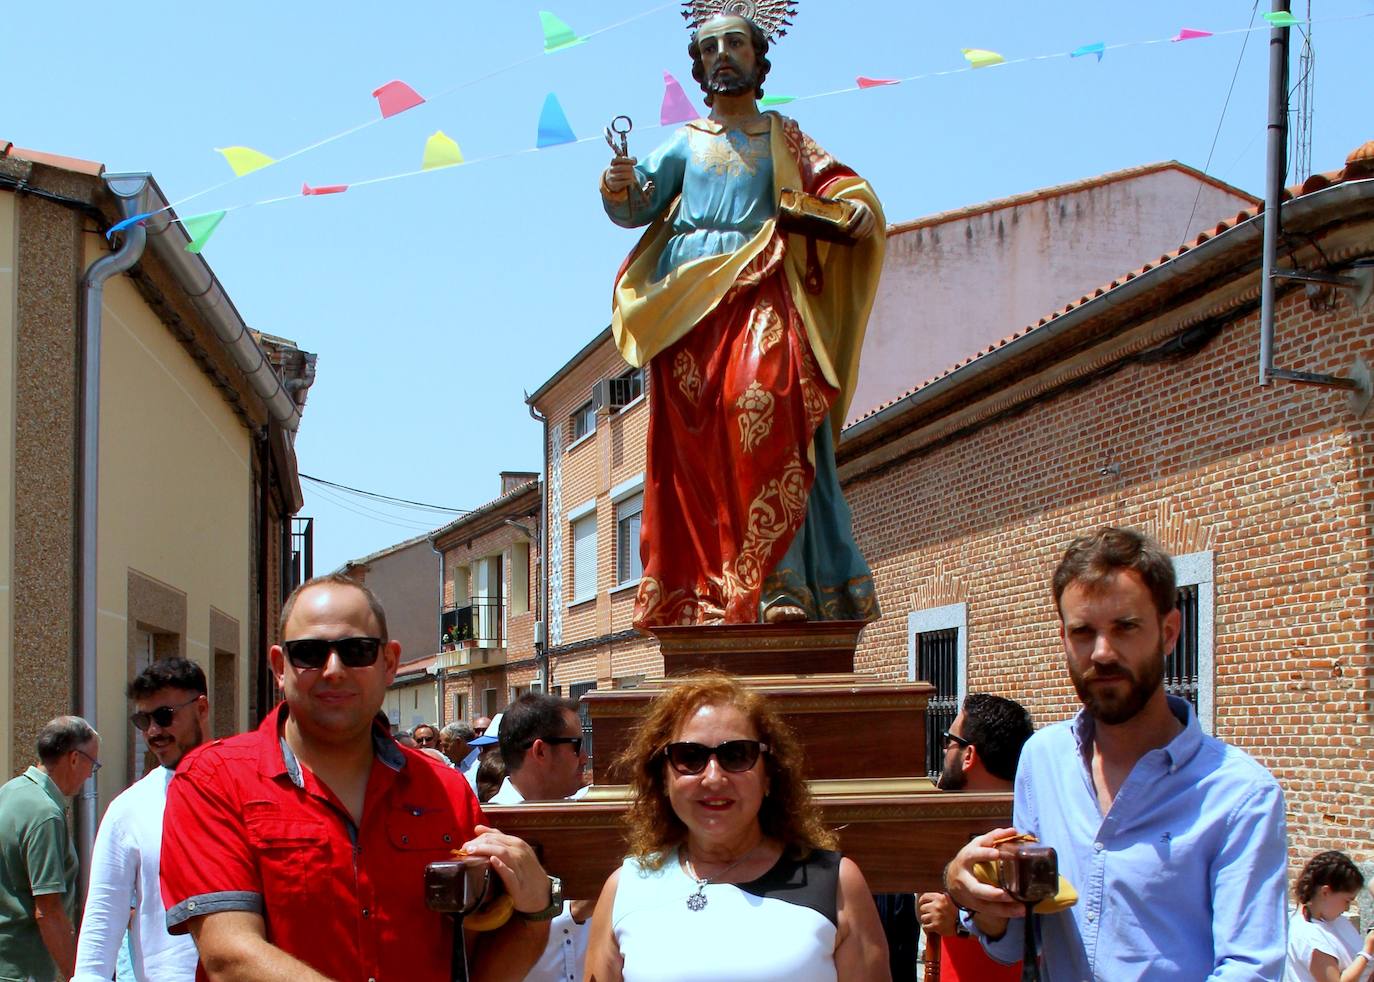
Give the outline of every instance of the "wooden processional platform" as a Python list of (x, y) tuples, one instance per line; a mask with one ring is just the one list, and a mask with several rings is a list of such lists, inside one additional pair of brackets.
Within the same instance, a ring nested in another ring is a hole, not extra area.
[(927, 682), (885, 682), (854, 672), (854, 652), (864, 623), (832, 622), (656, 628), (666, 674), (632, 689), (590, 691), (582, 697), (589, 708), (593, 733), (593, 786), (582, 801), (483, 807), (496, 827), (538, 845), (546, 868), (563, 880), (565, 897), (593, 899), (610, 873), (619, 866), (625, 852), (621, 816), (628, 802), (628, 790), (610, 770), (650, 700), (674, 682), (674, 677), (706, 668), (719, 668), (741, 677), (760, 692), (792, 727), (803, 746), (812, 791), (828, 826), (838, 831), (843, 852), (858, 863), (874, 893), (919, 892), (938, 888), (942, 867), (972, 835), (1010, 823), (1011, 794), (939, 792), (925, 775), (925, 710), (934, 688)]

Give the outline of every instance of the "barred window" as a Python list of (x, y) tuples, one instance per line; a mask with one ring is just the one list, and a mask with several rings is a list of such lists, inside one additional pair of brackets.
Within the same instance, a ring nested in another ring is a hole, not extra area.
[(932, 780), (938, 777), (943, 765), (944, 748), (941, 736), (953, 723), (959, 711), (958, 627), (919, 633), (916, 637), (917, 678), (930, 682), (937, 689), (928, 702), (925, 715), (926, 739), (925, 743), (927, 771)]
[(1164, 685), (1167, 692), (1186, 700), (1191, 704), (1195, 712), (1200, 713), (1199, 700), (1200, 683), (1199, 658), (1199, 585), (1193, 584), (1180, 587), (1178, 591), (1178, 606), (1181, 616), (1180, 634), (1172, 651), (1166, 659)]
[(589, 705), (582, 701), (582, 697), (586, 692), (596, 689), (596, 681), (569, 684), (567, 697), (576, 703), (582, 730), (583, 746), (589, 763), (593, 755), (592, 732)]

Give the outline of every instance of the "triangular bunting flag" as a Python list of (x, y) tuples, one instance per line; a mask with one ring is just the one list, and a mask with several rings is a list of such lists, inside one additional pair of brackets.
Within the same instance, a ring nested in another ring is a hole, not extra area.
[(660, 125), (669, 125), (694, 120), (700, 115), (687, 97), (679, 82), (669, 73), (664, 71), (665, 90), (661, 106)]
[(195, 254), (199, 254), (226, 215), (224, 210), (183, 219), (182, 224), (191, 241), (185, 246), (185, 251)]
[(569, 25), (549, 11), (539, 11), (544, 40), (544, 52), (548, 54), (583, 43), (586, 39), (576, 35)]
[(862, 89), (885, 86), (889, 86), (899, 84), (899, 80), (893, 79), (880, 79), (863, 76), (856, 77), (856, 84)]
[(1262, 15), (1269, 23), (1275, 27), (1292, 27), (1301, 24), (1300, 20), (1288, 11), (1271, 11)]
[(425, 102), (424, 98), (405, 82), (394, 80), (374, 90), (372, 94), (378, 101), (383, 119), (389, 118)]
[(576, 138), (555, 94), (550, 93), (546, 98), (540, 114), (536, 147), (540, 148), (574, 142)]
[(1085, 56), (1091, 54), (1095, 55), (1098, 62), (1102, 60), (1105, 49), (1105, 42), (1096, 43), (1084, 45), (1070, 52), (1070, 56), (1074, 58)]
[(110, 227), (106, 234), (107, 240), (111, 240), (115, 234), (123, 230), (157, 214), (157, 212), (149, 212), (147, 213), (141, 213), (125, 219)]
[(315, 196), (342, 193), (348, 190), (349, 185), (345, 184), (312, 187), (307, 184), (303, 184), (301, 194), (304, 196)]
[(440, 130), (431, 135), (428, 139), (425, 146), (422, 163), (422, 171), (457, 165), (463, 163), (464, 159), (458, 144)]
[(1212, 32), (1186, 28), (1182, 28), (1177, 35), (1170, 40), (1176, 42), (1192, 39), (1203, 38), (1212, 36)]
[(760, 101), (761, 105), (767, 107), (783, 105), (794, 101), (796, 97), (784, 95), (775, 95), (773, 96), (764, 96)]
[(974, 68), (981, 68), (1003, 63), (1005, 59), (1002, 55), (996, 52), (984, 49), (967, 49), (961, 49), (964, 57)]
[(241, 146), (234, 146), (225, 148), (215, 148), (217, 152), (222, 154), (236, 176), (240, 177), (257, 170), (275, 163), (274, 159), (254, 149)]

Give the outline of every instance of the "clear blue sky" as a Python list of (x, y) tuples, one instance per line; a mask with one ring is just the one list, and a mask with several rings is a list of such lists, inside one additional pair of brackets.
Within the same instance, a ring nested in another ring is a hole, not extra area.
[[(377, 115), (372, 88), (402, 78), (424, 94), (458, 91), (277, 167), (258, 172), (179, 209), (183, 216), (298, 191), (301, 184), (344, 183), (414, 169), (428, 135), (439, 128), (457, 140), (469, 160), (533, 147), (540, 104), (556, 91), (579, 138), (594, 135), (617, 113), (635, 118), (632, 150), (644, 154), (666, 134), (657, 126), (663, 71), (672, 71), (695, 98), (679, 6), (643, 0), (567, 0), (370, 4), (300, 0), (210, 6), (165, 0), (102, 8), (73, 0), (49, 0), (0, 26), (0, 47), (11, 93), (0, 110), (0, 140), (104, 162), (111, 170), (150, 170), (173, 201), (223, 181), (230, 173), (212, 147), (243, 144), (277, 157)], [(611, 278), (635, 238), (602, 215), (595, 185), (609, 152), (599, 141), (446, 170), (324, 198), (305, 198), (231, 213), (204, 252), (249, 324), (320, 354), (297, 446), (301, 469), (343, 484), (468, 509), (495, 497), (500, 469), (539, 469), (541, 433), (522, 402), (608, 321)], [(1110, 51), (1099, 65), (1091, 58), (1034, 61), (795, 103), (785, 108), (826, 148), (874, 182), (892, 222), (1161, 159), (1204, 166), (1242, 44), (1239, 35)], [(1263, 23), (1248, 0), (935, 4), (913, 0), (803, 0), (794, 30), (773, 49), (769, 93), (803, 96), (851, 86), (855, 76), (898, 77), (962, 67), (961, 47), (992, 48), (1010, 59), (1171, 36), (1184, 26), (1218, 32)], [(1333, 21), (1374, 12), (1374, 0), (1315, 0), (1316, 92), (1314, 170), (1337, 169), (1351, 149), (1373, 136), (1365, 77), (1374, 18)], [(304, 514), (316, 517), (316, 567), (320, 571), (439, 525), (446, 519), (324, 495), (307, 483)], [(1254, 193), (1262, 192), (1268, 33), (1251, 34), (1209, 172)], [(540, 52), (539, 9), (551, 9), (581, 34), (636, 18), (579, 46), (476, 82)]]

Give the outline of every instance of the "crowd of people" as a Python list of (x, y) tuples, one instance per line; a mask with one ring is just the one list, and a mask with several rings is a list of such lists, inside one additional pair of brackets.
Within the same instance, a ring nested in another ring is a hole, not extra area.
[[(841, 854), (809, 793), (797, 738), (754, 689), (722, 673), (689, 677), (655, 698), (619, 762), (633, 796), (625, 821), (628, 853), (596, 899), (568, 900), (527, 843), (488, 826), (480, 805), (576, 799), (587, 791), (587, 759), (577, 704), (552, 694), (526, 693), (490, 720), (417, 727), (399, 741), (378, 711), (400, 655), (377, 597), (350, 579), (331, 575), (305, 583), (288, 601), (269, 661), (285, 698), (256, 731), (210, 742), (206, 676), (192, 660), (157, 660), (130, 683), (131, 720), (158, 765), (109, 804), (94, 843), (84, 910), (78, 917), (78, 861), (67, 826), (66, 803), (100, 767), (101, 737), (79, 717), (55, 718), (39, 732), (36, 763), (0, 789), (0, 980), (453, 978), (453, 922), (424, 904), (423, 866), (458, 849), (486, 858), (512, 898), (515, 914), (502, 927), (464, 939), (474, 979), (583, 980), (797, 979), (870, 980), (914, 978), (914, 960), (892, 945), (861, 869)], [(939, 950), (940, 979), (1020, 979), (1025, 951), (1044, 978), (1368, 981), (1374, 945), (1345, 915), (1366, 883), (1357, 864), (1337, 850), (1311, 856), (1294, 883), (1289, 914), (1283, 796), (1271, 775), (1245, 754), (1202, 732), (1189, 705), (1164, 693), (1159, 668), (1179, 629), (1170, 557), (1143, 534), (1106, 528), (1074, 541), (1052, 578), (1068, 670), (1083, 707), (1075, 718), (1036, 730), (1024, 706), (993, 694), (970, 694), (944, 736), (940, 791), (1012, 791), (1012, 826), (977, 836), (946, 865), (942, 888), (916, 898), (918, 927)], [(1027, 918), (1025, 906), (978, 873), (1012, 834), (1028, 834), (1056, 850), (1062, 885), (1078, 902)]]

